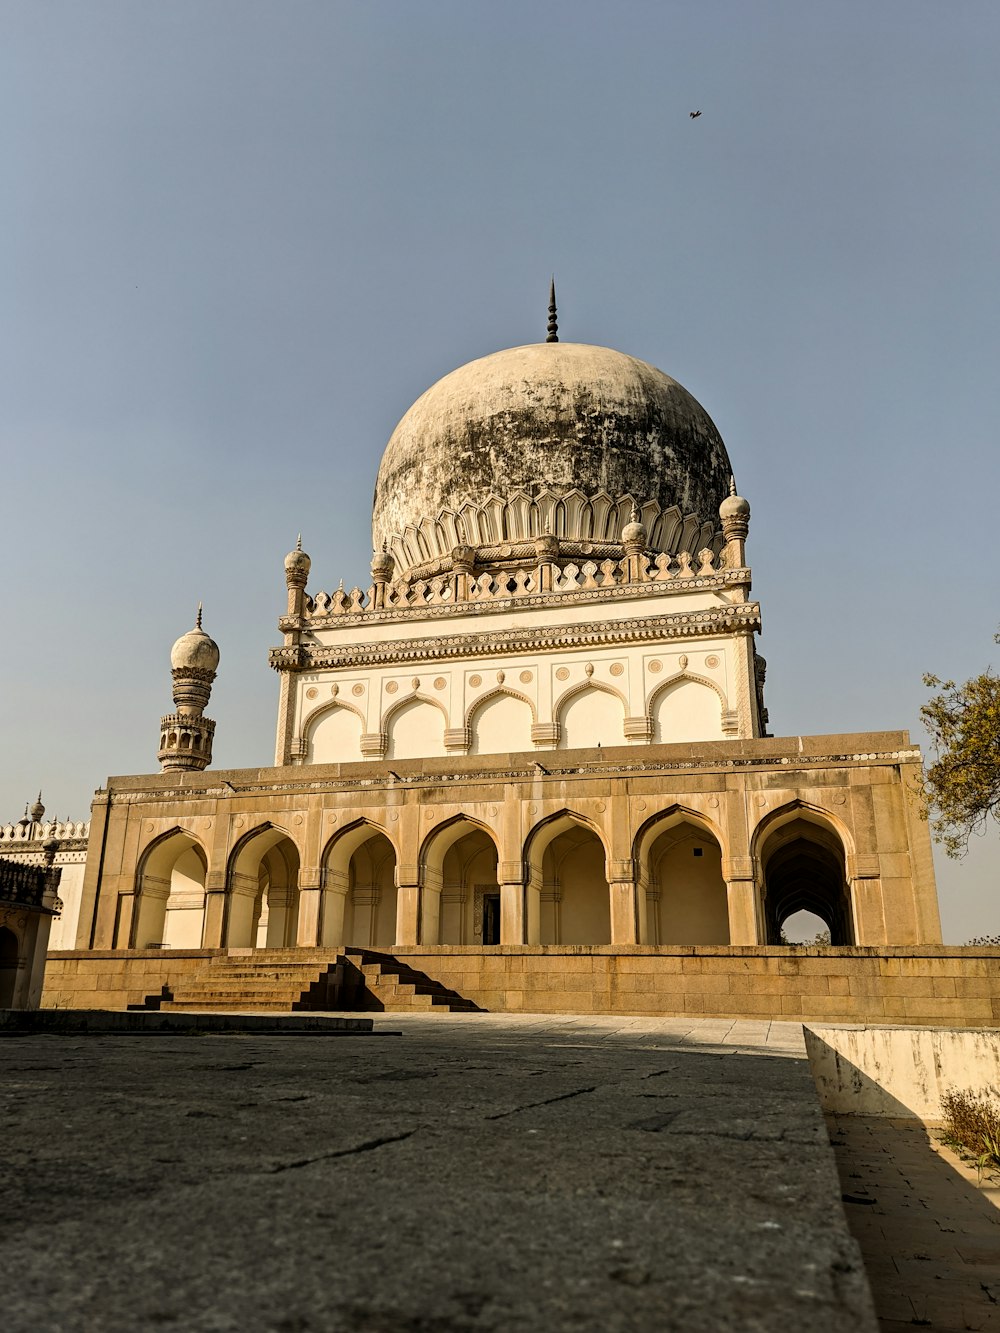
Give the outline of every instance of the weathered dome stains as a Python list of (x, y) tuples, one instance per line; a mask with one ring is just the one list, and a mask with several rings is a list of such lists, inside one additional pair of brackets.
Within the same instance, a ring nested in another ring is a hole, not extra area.
[[(681, 385), (646, 362), (607, 348), (573, 343), (541, 343), (505, 350), (469, 363), (444, 377), (420, 397), (398, 424), (385, 450), (376, 483), (373, 517), (374, 549), (449, 512), (456, 515), (506, 499), (515, 494), (605, 495), (615, 502), (626, 496), (664, 512), (673, 508), (718, 528), (718, 506), (727, 494), (731, 468), (722, 439), (707, 413)], [(512, 533), (493, 532), (493, 540), (506, 540)]]

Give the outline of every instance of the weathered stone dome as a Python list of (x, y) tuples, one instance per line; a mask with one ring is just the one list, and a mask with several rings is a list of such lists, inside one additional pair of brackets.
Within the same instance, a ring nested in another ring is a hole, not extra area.
[(220, 654), (217, 644), (200, 628), (200, 614), (197, 626), (181, 636), (174, 644), (171, 651), (171, 668), (176, 671), (192, 670), (213, 673), (218, 669)]
[(696, 549), (717, 531), (719, 504), (727, 494), (731, 468), (722, 439), (708, 414), (681, 385), (646, 362), (607, 348), (555, 341), (508, 349), (469, 363), (444, 377), (420, 397), (397, 425), (383, 456), (374, 493), (373, 549), (386, 543), (403, 569), (440, 557), (457, 544), (485, 545), (522, 540), (550, 531), (566, 540), (616, 542), (637, 505), (654, 550)]

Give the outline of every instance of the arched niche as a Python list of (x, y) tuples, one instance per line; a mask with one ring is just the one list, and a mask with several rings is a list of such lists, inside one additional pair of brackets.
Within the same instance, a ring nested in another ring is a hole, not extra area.
[(421, 697), (413, 697), (401, 703), (387, 715), (383, 728), (387, 736), (386, 758), (391, 760), (445, 756), (446, 752), (444, 742), (444, 732), (447, 722), (444, 710), (432, 700)]
[(227, 947), (285, 948), (295, 946), (298, 914), (298, 881), (300, 858), (296, 845), (285, 831), (270, 823), (248, 833), (231, 855), (227, 879), (227, 914), (225, 936)]
[(497, 846), (491, 833), (482, 824), (465, 817), (459, 817), (435, 830), (427, 839), (421, 857), (421, 942), (427, 944), (459, 944), (498, 945), (501, 941), (500, 896)]
[(141, 858), (136, 878), (136, 897), (130, 947), (141, 949), (155, 945), (170, 948), (200, 948), (203, 940), (207, 855), (200, 841), (186, 830), (175, 829), (160, 838), (149, 847)]
[(363, 727), (363, 721), (359, 712), (348, 705), (336, 704), (316, 715), (307, 722), (306, 736), (308, 763), (333, 763), (357, 761), (362, 758), (360, 744)]
[(725, 701), (715, 685), (698, 677), (685, 675), (666, 682), (650, 697), (648, 712), (653, 728), (653, 742), (665, 744), (718, 740), (723, 739), (722, 716)]
[(606, 847), (596, 830), (582, 817), (567, 810), (549, 819), (532, 832), (526, 850), (529, 878), (526, 894), (527, 916), (527, 943), (600, 945), (611, 943), (610, 887), (607, 880)]
[(469, 754), (492, 754), (532, 750), (531, 729), (534, 718), (532, 707), (526, 697), (511, 691), (497, 691), (475, 705), (470, 712), (467, 725), (471, 736)]
[(844, 838), (832, 816), (808, 806), (796, 803), (776, 813), (758, 829), (754, 840), (763, 880), (763, 907), (767, 944), (780, 945), (782, 928), (786, 920), (802, 911), (810, 912), (827, 926), (832, 945), (851, 945), (856, 941), (849, 886), (846, 875), (846, 851)]
[(397, 858), (395, 848), (384, 830), (367, 820), (361, 820), (345, 829), (331, 840), (324, 855), (324, 888), (319, 940), (325, 946), (346, 945), (362, 948), (391, 948), (395, 942), (397, 902), (396, 871)]
[(617, 692), (601, 685), (589, 683), (566, 695), (557, 707), (557, 717), (560, 727), (560, 749), (591, 749), (599, 746), (620, 746), (625, 744), (624, 730), (625, 702)]

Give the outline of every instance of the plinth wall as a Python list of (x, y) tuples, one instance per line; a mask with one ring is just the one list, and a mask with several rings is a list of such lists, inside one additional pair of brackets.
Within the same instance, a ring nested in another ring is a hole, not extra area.
[[(685, 947), (617, 946), (396, 946), (391, 954), (491, 1011), (778, 1019), (857, 1024), (898, 1024), (961, 1027), (1000, 1027), (1000, 948), (934, 946), (863, 948), (689, 946)], [(118, 951), (100, 950), (50, 954), (41, 1006), (121, 1009), (204, 968), (225, 950)], [(337, 949), (288, 949), (289, 959), (315, 959), (318, 969), (337, 956)]]

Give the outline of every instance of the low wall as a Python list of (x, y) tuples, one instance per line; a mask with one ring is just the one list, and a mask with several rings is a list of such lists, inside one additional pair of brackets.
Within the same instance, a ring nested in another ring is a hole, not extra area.
[(55, 951), (48, 954), (41, 1005), (45, 1009), (125, 1009), (131, 1003), (142, 1003), (147, 996), (159, 993), (164, 985), (170, 986), (206, 966), (220, 950), (145, 950), (109, 951)]
[(1000, 1038), (996, 1031), (955, 1030), (902, 1027), (805, 1027), (806, 1047), (814, 1080), (824, 1110), (842, 1114), (886, 1116), (933, 1122), (943, 1119), (941, 1095), (951, 1088), (980, 1092), (989, 1089), (1000, 1093)]
[[(938, 1027), (1000, 1027), (1000, 948), (930, 946), (872, 948), (653, 946), (397, 946), (391, 954), (491, 1011), (556, 1013), (616, 1013), (637, 1015), (782, 1019), (821, 1023), (927, 1025)], [(141, 951), (76, 951), (50, 954), (42, 1007), (123, 1007), (204, 966), (216, 951)], [(318, 966), (337, 955), (334, 949), (288, 950), (289, 957), (315, 958)]]

